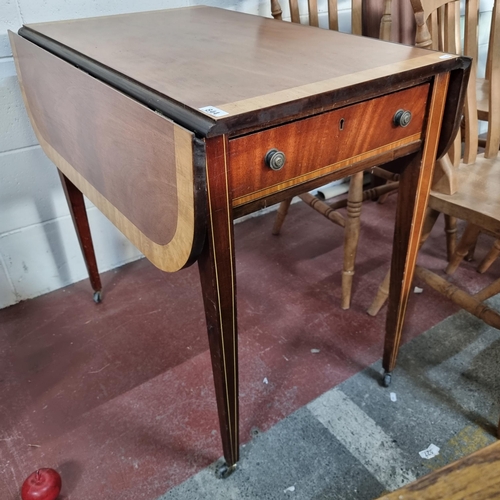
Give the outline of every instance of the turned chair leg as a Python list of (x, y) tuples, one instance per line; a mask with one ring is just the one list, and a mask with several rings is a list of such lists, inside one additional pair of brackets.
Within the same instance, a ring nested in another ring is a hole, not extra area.
[[(452, 258), (456, 251), (457, 245), (456, 241), (457, 225), (457, 219), (451, 216), (445, 215), (445, 229), (446, 235), (447, 253), (447, 257), (448, 263)], [(475, 239), (472, 243), (465, 257), (466, 261), (470, 262), (473, 260), (479, 234), (479, 232)]]
[[(387, 300), (389, 293), (390, 275), (390, 271), (388, 271), (378, 290), (374, 300), (366, 312), (372, 316), (376, 316)], [(439, 212), (428, 207), (426, 211), (426, 216), (423, 227), (419, 248), (424, 244), (436, 222), (440, 212)]]
[(277, 212), (277, 214), (274, 225), (272, 231), (272, 235), (279, 235), (283, 224), (289, 209), (293, 197), (281, 202)]
[(496, 239), (492, 247), (489, 252), (480, 264), (478, 268), (478, 273), (483, 273), (487, 271), (493, 262), (497, 259), (500, 254), (500, 239)]
[(360, 232), (360, 217), (363, 198), (363, 172), (358, 172), (351, 177), (347, 203), (347, 217), (345, 221), (344, 248), (344, 260), (342, 276), (341, 308), (345, 310), (350, 308), (350, 303), (355, 262)]
[(445, 227), (446, 239), (447, 257), (448, 263), (452, 257), (456, 250), (456, 242), (457, 222), (456, 218), (445, 214)]
[(453, 274), (456, 270), (469, 251), (475, 244), (477, 240), (478, 236), (480, 232), (480, 228), (474, 224), (468, 223), (463, 234), (461, 239), (457, 246), (456, 250), (454, 254), (450, 260), (445, 272), (449, 275)]

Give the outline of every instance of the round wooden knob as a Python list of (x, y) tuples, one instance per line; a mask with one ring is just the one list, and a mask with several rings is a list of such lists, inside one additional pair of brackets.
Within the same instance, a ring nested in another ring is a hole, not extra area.
[(273, 170), (277, 171), (281, 170), (284, 166), (286, 161), (286, 157), (284, 153), (276, 149), (271, 149), (266, 153), (265, 160), (266, 165)]
[(395, 113), (394, 118), (394, 125), (404, 127), (408, 126), (411, 121), (412, 117), (411, 111), (400, 109)]

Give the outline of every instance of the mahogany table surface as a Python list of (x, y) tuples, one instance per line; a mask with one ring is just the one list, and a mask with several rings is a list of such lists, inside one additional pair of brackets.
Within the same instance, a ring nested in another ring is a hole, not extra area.
[[(100, 297), (101, 285), (83, 198), (84, 193), (151, 262), (164, 271), (174, 272), (197, 261), (202, 287), (225, 464), (217, 471), (223, 478), (234, 470), (239, 456), (238, 353), (236, 279), (233, 219), (351, 174), (389, 163), (401, 170), (391, 270), (391, 279), (383, 366), (389, 374), (395, 366), (435, 159), (445, 153), (458, 130), (470, 64), (469, 58), (420, 49), (208, 7), (187, 8), (30, 25), (21, 28), (18, 35), (9, 32), (21, 88), (30, 119), (43, 150), (59, 170), (95, 294)], [(399, 119), (402, 112), (411, 118), (404, 125)], [(280, 164), (270, 161), (278, 153)]]
[[(228, 114), (217, 118), (210, 115), (211, 121), (232, 122), (235, 116), (298, 100), (398, 73), (428, 66), (449, 56), (428, 50), (289, 23), (279, 23), (267, 18), (210, 7), (199, 7), (118, 15), (68, 21), (26, 25), (20, 33), (27, 38), (37, 40), (36, 35), (45, 37), (70, 50), (65, 57), (69, 59), (81, 56), (115, 72), (112, 84), (120, 85), (119, 80), (125, 77), (156, 93), (160, 100), (157, 105), (171, 111), (177, 104), (196, 114), (204, 114), (198, 109), (208, 106), (216, 106)], [(261, 114), (263, 119), (269, 121), (269, 117)]]

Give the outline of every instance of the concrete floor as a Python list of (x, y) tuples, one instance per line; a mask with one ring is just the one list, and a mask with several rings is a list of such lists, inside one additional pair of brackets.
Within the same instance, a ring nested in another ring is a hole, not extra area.
[[(389, 389), (380, 386), (381, 362), (376, 363), (323, 394), (264, 433), (258, 435), (243, 448), (239, 469), (223, 482), (215, 478), (213, 464), (158, 499), (173, 500), (216, 498), (221, 500), (268, 499), (332, 500), (337, 499), (371, 500), (475, 451), (495, 441), (496, 425), (500, 412), (499, 398), (500, 380), (498, 373), (500, 354), (500, 332), (485, 325), (465, 312), (459, 312), (438, 324), (403, 347), (393, 382)], [(425, 460), (418, 454), (431, 445), (438, 446), (440, 454)], [(500, 309), (500, 297), (489, 302)]]
[[(498, 334), (458, 310), (455, 306), (431, 290), (411, 297), (404, 346), (391, 390), (380, 387), (379, 378), (385, 314), (372, 319), (365, 312), (389, 264), (394, 198), (385, 205), (365, 204), (362, 220), (362, 234), (357, 262), (352, 309), (343, 311), (338, 308), (343, 231), (302, 204), (293, 205), (280, 238), (270, 235), (274, 214), (252, 219), (236, 225), (238, 292), (242, 459), (238, 471), (225, 481), (215, 481), (212, 469), (221, 452), (202, 302), (196, 266), (169, 276), (142, 260), (103, 275), (104, 303), (93, 305), (87, 281), (0, 311), (0, 498), (15, 500), (24, 478), (38, 467), (55, 467), (62, 473), (64, 500), (137, 500), (215, 498), (372, 498), (491, 442), (498, 413)], [(474, 293), (500, 272), (497, 262), (485, 276), (475, 272), (473, 265), (465, 262), (453, 278)], [(444, 239), (438, 226), (419, 256), (425, 265), (436, 270), (444, 268)], [(440, 448), (439, 456), (423, 461), (417, 453), (432, 443)], [(482, 237), (477, 251), (479, 258), (489, 247), (489, 241)], [(395, 392), (397, 401), (391, 402), (390, 393)]]

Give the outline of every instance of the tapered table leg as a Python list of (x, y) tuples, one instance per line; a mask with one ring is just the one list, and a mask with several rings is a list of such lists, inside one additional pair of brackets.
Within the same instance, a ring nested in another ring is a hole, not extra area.
[(233, 228), (229, 195), (227, 166), (225, 160), (225, 137), (207, 140), (207, 183), (208, 205), (208, 231), (203, 251), (198, 260), (205, 310), (210, 350), (224, 456), (227, 463), (216, 472), (219, 477), (227, 477), (234, 469), (239, 457), (238, 386), (237, 343), (236, 289)]
[(90, 228), (83, 195), (78, 189), (64, 174), (59, 171), (60, 178), (70, 211), (84, 259), (88, 272), (91, 285), (94, 292), (94, 301), (97, 303), (101, 301), (102, 287), (97, 264)]
[(448, 82), (448, 75), (439, 75), (434, 82), (424, 144), (422, 151), (408, 158), (409, 162), (401, 174), (397, 207), (391, 269), (389, 298), (383, 359), (384, 377), (384, 385), (388, 386), (391, 381), (391, 373), (395, 366), (400, 344), (404, 319), (416, 262), (417, 254), (424, 221), (436, 155)]

